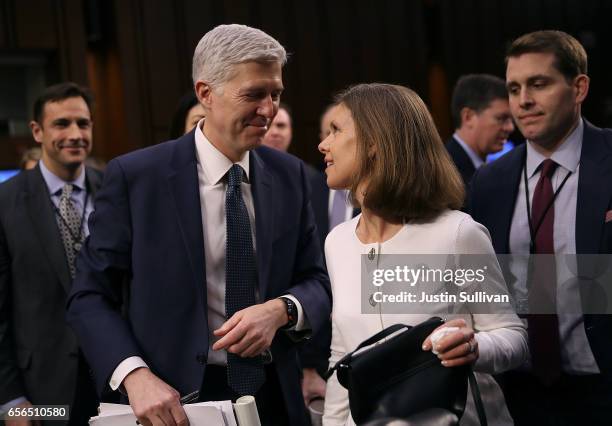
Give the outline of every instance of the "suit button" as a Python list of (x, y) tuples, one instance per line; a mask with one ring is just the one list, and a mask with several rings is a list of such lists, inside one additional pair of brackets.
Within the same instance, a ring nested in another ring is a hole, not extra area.
[(372, 294), (369, 299), (369, 302), (372, 307), (375, 307), (377, 303), (374, 298), (374, 295)]
[(376, 250), (373, 248), (372, 247), (368, 254), (368, 258), (371, 262), (372, 261), (375, 259)]
[(203, 353), (198, 353), (196, 356), (196, 361), (200, 364), (204, 365), (205, 364), (207, 359), (205, 354)]

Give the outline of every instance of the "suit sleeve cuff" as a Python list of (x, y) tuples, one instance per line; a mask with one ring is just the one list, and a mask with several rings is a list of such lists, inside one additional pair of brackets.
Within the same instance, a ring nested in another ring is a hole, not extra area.
[(138, 356), (133, 356), (125, 359), (117, 366), (112, 375), (109, 384), (112, 390), (115, 391), (122, 385), (123, 381), (127, 375), (136, 369), (141, 367), (148, 368), (148, 365)]
[(298, 312), (298, 316), (297, 321), (294, 327), (287, 330), (289, 331), (298, 331), (307, 330), (311, 329), (311, 327), (307, 317), (306, 316), (301, 305), (301, 304), (297, 298), (290, 294), (286, 294), (281, 297), (285, 297), (293, 301), (296, 306)]

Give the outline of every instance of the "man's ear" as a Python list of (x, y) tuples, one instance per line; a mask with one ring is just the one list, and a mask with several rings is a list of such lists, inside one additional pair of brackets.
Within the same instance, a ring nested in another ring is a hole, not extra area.
[(33, 120), (29, 123), (29, 126), (32, 132), (32, 135), (34, 139), (37, 143), (42, 143), (43, 131), (42, 126), (37, 122)]
[(203, 81), (199, 80), (195, 84), (195, 92), (197, 97), (199, 101), (203, 106), (205, 108), (209, 108), (212, 102), (213, 88), (207, 83)]
[(584, 74), (579, 74), (574, 80), (573, 85), (575, 90), (576, 96), (576, 103), (581, 104), (585, 100), (589, 90), (590, 80), (588, 76)]
[(476, 112), (472, 109), (468, 107), (463, 107), (460, 112), (461, 122), (461, 126), (466, 125), (470, 125), (472, 120), (476, 115)]

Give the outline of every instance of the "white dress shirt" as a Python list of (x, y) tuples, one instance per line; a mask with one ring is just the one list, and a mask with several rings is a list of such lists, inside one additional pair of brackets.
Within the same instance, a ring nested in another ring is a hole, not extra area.
[[(584, 124), (581, 118), (576, 128), (550, 157), (559, 165), (550, 179), (555, 193), (568, 173), (572, 172), (554, 202), (554, 215), (553, 238), (555, 255), (576, 254), (576, 219), (578, 184), (580, 169), (580, 158), (583, 140)], [(558, 256), (557, 261), (557, 307), (561, 345), (561, 355), (562, 367), (565, 372), (575, 374), (593, 374), (600, 373), (585, 333), (583, 315), (578, 313), (581, 309), (581, 299), (577, 280), (570, 280), (571, 274), (565, 266), (566, 256)], [(522, 172), (509, 237), (510, 252), (515, 255), (529, 255), (530, 237), (523, 174)], [(526, 153), (526, 163), (530, 201), (530, 206), (533, 206), (533, 197), (540, 174), (538, 167), (546, 158), (534, 149), (531, 142), (527, 140)], [(527, 300), (527, 263), (517, 259), (511, 263), (511, 272), (518, 280), (513, 285), (518, 300)]]
[[(85, 237), (89, 235), (88, 224), (88, 220), (89, 216), (93, 210), (93, 201), (90, 196), (87, 192), (85, 167), (84, 166), (79, 176), (74, 181), (65, 181), (54, 174), (45, 166), (44, 161), (38, 161), (41, 173), (49, 191), (51, 200), (54, 206), (59, 209), (59, 201), (63, 187), (67, 184), (73, 184), (73, 190), (71, 199), (75, 208), (78, 213), (82, 214), (84, 206), (86, 210), (83, 219), (83, 234)], [(60, 220), (58, 212), (55, 214), (58, 221)]]
[[(234, 163), (223, 154), (207, 139), (202, 130), (204, 118), (198, 124), (195, 131), (197, 166), (202, 220), (206, 275), (208, 325), (210, 332), (207, 364), (227, 365), (227, 350), (212, 351), (212, 346), (218, 338), (213, 335), (212, 331), (218, 329), (226, 321), (225, 308), (225, 265), (226, 231), (225, 197), (227, 186), (225, 176)], [(254, 254), (256, 253), (256, 237), (255, 214), (251, 185), (248, 180), (249, 172), (249, 154), (247, 151), (237, 164), (244, 169), (246, 178), (241, 185), (242, 196), (249, 216)], [(129, 357), (120, 363), (111, 377), (110, 385), (113, 390), (117, 389), (129, 373), (138, 367), (148, 367), (140, 357)], [(309, 324), (304, 315), (300, 302), (293, 295), (283, 295), (295, 302), (298, 312), (297, 324), (292, 330), (298, 331), (308, 328)], [(262, 303), (256, 287), (256, 297), (259, 303)]]

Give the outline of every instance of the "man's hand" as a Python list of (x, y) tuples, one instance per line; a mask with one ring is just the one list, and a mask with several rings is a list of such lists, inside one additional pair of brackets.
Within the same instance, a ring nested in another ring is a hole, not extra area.
[[(6, 414), (5, 419), (5, 426), (39, 426), (41, 421), (35, 420), (30, 420), (30, 417), (16, 416), (9, 417)], [(21, 409), (32, 407), (32, 405), (29, 401), (25, 401), (13, 407)]]
[(324, 399), (326, 388), (326, 382), (322, 379), (314, 368), (303, 368), (302, 392), (304, 401), (306, 408), (312, 400), (319, 397)]
[(151, 425), (180, 426), (188, 425), (189, 423), (184, 410), (180, 403), (180, 395), (177, 391), (157, 377), (147, 368), (138, 368), (127, 375), (123, 381), (123, 385), (128, 394), (130, 404), (136, 416), (141, 424), (147, 426)]
[[(479, 358), (479, 352), (478, 343), (474, 336), (474, 330), (466, 325), (465, 319), (454, 319), (437, 328), (436, 330), (445, 327), (458, 327), (459, 329), (445, 336), (435, 344), (435, 349), (442, 364), (446, 367), (453, 367), (473, 363)], [(432, 350), (432, 343), (429, 335), (423, 343), (423, 350)]]
[(214, 331), (214, 335), (222, 338), (213, 345), (212, 350), (218, 350), (225, 349), (229, 352), (244, 357), (253, 357), (259, 355), (270, 346), (277, 330), (288, 322), (285, 302), (279, 299), (272, 299), (262, 304), (254, 305), (237, 312), (219, 328)]

